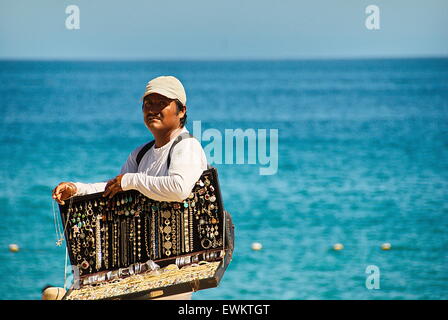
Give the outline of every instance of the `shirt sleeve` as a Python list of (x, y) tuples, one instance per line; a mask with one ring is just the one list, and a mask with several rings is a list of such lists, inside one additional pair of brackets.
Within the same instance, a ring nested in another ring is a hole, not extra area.
[(205, 154), (199, 142), (195, 139), (184, 139), (175, 146), (171, 155), (171, 164), (168, 172), (168, 176), (151, 176), (141, 172), (124, 174), (121, 183), (123, 190), (129, 190), (133, 189), (137, 190), (149, 198), (159, 201), (182, 201), (188, 197), (192, 190), (196, 182), (200, 177), (202, 173), (207, 167)]
[(103, 192), (107, 183), (107, 181), (103, 182), (93, 183), (88, 183), (74, 182), (75, 187), (76, 185), (77, 190), (76, 194), (73, 196), (81, 196), (94, 193)]
[[(104, 192), (107, 181), (95, 183), (88, 183), (74, 182), (77, 189), (75, 196), (81, 196), (94, 193)], [(123, 165), (119, 174), (123, 174), (131, 172), (138, 172), (138, 166), (136, 160), (137, 154), (143, 147), (145, 144), (138, 147), (133, 151), (129, 155), (126, 161)]]

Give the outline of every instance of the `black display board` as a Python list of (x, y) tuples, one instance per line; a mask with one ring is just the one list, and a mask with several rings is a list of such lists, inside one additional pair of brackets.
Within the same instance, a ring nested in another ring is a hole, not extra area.
[[(162, 268), (169, 265), (175, 265), (180, 268), (204, 262), (214, 262), (221, 261), (213, 277), (185, 283), (170, 285), (170, 288), (164, 288), (162, 296), (203, 289), (217, 286), (231, 258), (233, 251), (233, 226), (230, 215), (224, 210), (216, 168), (210, 168), (201, 175), (188, 198), (181, 202), (163, 202), (153, 200), (134, 190), (117, 193), (112, 199), (105, 198), (99, 193), (71, 198), (59, 206), (70, 260), (76, 278), (75, 287), (66, 294), (89, 285), (102, 284), (151, 271), (156, 266)], [(135, 298), (147, 294), (144, 292), (128, 292), (111, 297)]]

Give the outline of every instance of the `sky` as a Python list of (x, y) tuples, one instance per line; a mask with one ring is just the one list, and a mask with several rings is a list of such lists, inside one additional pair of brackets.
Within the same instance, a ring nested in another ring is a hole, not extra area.
[[(0, 0), (0, 59), (104, 59), (108, 60), (145, 59), (286, 59), (311, 58), (397, 57), (448, 56), (448, 0), (284, 0), (280, 1), (254, 0), (232, 0), (220, 1), (206, 0), (172, 1), (130, 0), (126, 1), (86, 0)], [(380, 11), (380, 30), (368, 30), (365, 25), (367, 5), (377, 5)], [(66, 28), (66, 8), (70, 5), (77, 5), (80, 11), (80, 28), (72, 30)]]

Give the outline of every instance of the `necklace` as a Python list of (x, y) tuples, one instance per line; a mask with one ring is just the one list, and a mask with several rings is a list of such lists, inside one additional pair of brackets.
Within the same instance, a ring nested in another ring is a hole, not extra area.
[(176, 230), (177, 232), (176, 225), (176, 217), (175, 212), (172, 208), (171, 210), (171, 230), (172, 248), (173, 246), (172, 252), (175, 256), (177, 253), (177, 235)]
[(151, 221), (151, 235), (152, 253), (152, 257), (153, 261), (157, 257), (156, 250), (156, 240), (155, 231), (156, 215), (155, 210), (152, 210)]
[(53, 214), (56, 234), (57, 239), (56, 244), (57, 246), (61, 246), (64, 239), (64, 235), (68, 224), (70, 214), (73, 209), (72, 210), (73, 197), (71, 197), (69, 203), (69, 207), (67, 211), (67, 215), (65, 223), (61, 232), (61, 225), (64, 225), (59, 221), (59, 216), (56, 212), (54, 206), (55, 201), (52, 201)]
[(193, 249), (193, 211), (191, 205), (188, 205), (189, 221), (189, 244), (190, 250), (192, 253)]
[(189, 227), (188, 214), (188, 210), (186, 207), (184, 210), (184, 238), (185, 248), (185, 252), (190, 252), (189, 241)]
[(148, 242), (148, 238), (149, 234), (148, 230), (149, 226), (148, 215), (150, 213), (145, 213), (144, 217), (145, 235), (144, 234), (145, 242), (145, 248), (147, 256), (147, 260), (150, 260), (150, 256)]
[(105, 222), (103, 227), (104, 229), (104, 265), (107, 270), (109, 266), (108, 259), (108, 250), (109, 244), (108, 237), (109, 239), (108, 232), (108, 224), (106, 223)]
[(98, 272), (101, 268), (102, 262), (102, 255), (101, 236), (101, 224), (102, 216), (99, 214), (96, 218), (95, 232), (95, 236), (96, 248), (95, 246), (96, 252), (96, 269)]
[[(137, 241), (138, 249), (137, 247), (138, 255), (138, 260), (140, 263), (141, 259), (141, 220), (139, 216), (137, 219), (137, 237), (138, 243)], [(134, 260), (135, 258), (135, 252), (134, 254)], [(135, 246), (134, 248), (134, 253), (135, 251)]]

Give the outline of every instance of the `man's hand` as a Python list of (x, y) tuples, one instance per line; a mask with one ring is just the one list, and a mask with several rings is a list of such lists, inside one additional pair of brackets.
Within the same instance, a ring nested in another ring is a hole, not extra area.
[(70, 198), (76, 194), (77, 190), (76, 186), (73, 183), (69, 182), (61, 182), (59, 185), (54, 188), (52, 194), (52, 198), (56, 200), (59, 204), (63, 205), (65, 204), (64, 200), (66, 200)]
[(104, 193), (103, 192), (103, 197), (109, 197), (110, 200), (116, 193), (123, 191), (122, 187), (121, 186), (121, 182), (123, 175), (124, 174), (121, 174), (112, 179), (107, 182)]

